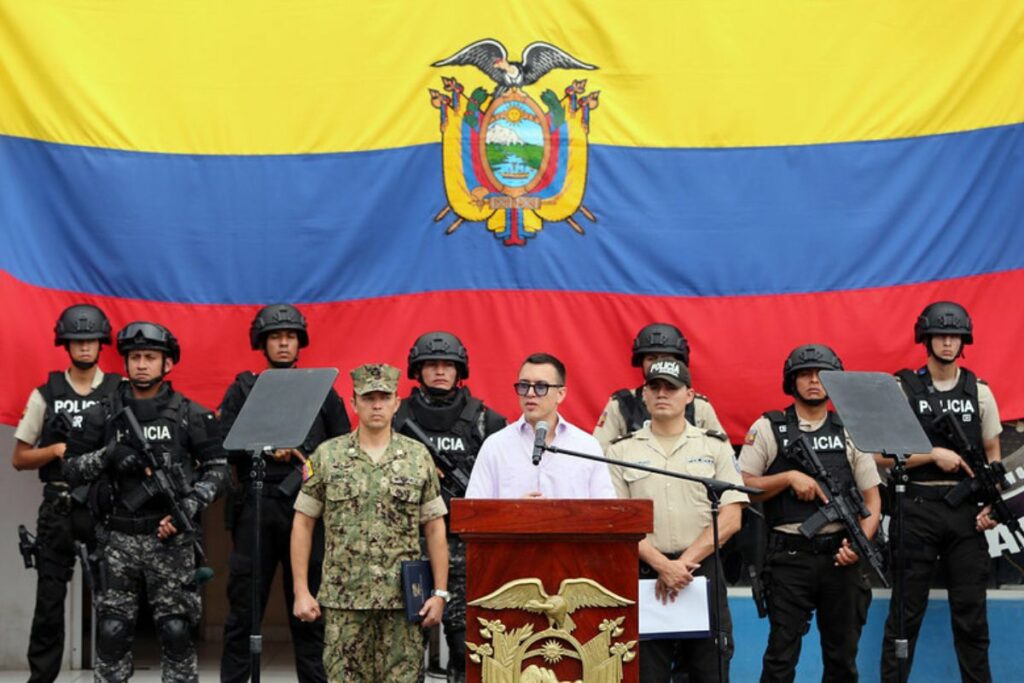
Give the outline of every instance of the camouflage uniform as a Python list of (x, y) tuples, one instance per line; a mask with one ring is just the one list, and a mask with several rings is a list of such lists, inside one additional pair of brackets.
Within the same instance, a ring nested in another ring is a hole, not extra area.
[[(127, 681), (134, 672), (131, 653), (132, 632), (138, 613), (140, 595), (145, 591), (151, 607), (155, 624), (160, 625), (181, 616), (191, 625), (198, 624), (201, 613), (201, 601), (194, 581), (195, 555), (190, 539), (179, 533), (164, 542), (154, 534), (133, 534), (110, 531), (99, 566), (99, 578), (102, 589), (96, 600), (97, 613), (117, 622), (119, 628), (125, 629), (121, 634), (122, 656), (114, 662), (99, 656), (95, 669), (96, 681)], [(163, 681), (198, 681), (198, 674), (195, 644), (189, 639), (175, 639), (176, 648), (162, 647), (161, 665)]]
[(105, 525), (109, 535), (100, 555), (97, 607), (97, 660), (94, 673), (97, 681), (128, 681), (133, 670), (131, 649), (139, 600), (144, 588), (152, 608), (160, 642), (163, 681), (198, 681), (197, 653), (190, 632), (200, 618), (200, 600), (194, 581), (195, 559), (191, 539), (181, 532), (162, 542), (156, 535), (158, 522), (172, 511), (162, 496), (153, 496), (131, 511), (125, 505), (125, 498), (137, 490), (145, 475), (137, 468), (118, 467), (127, 452), (138, 450), (113, 418), (124, 404), (131, 406), (158, 457), (164, 457), (165, 464), (181, 466), (192, 490), (180, 499), (180, 505), (194, 520), (223, 490), (227, 481), (226, 455), (221, 447), (218, 428), (213, 413), (188, 400), (165, 383), (155, 398), (136, 400), (125, 383), (113, 396), (83, 413), (83, 426), (71, 434), (63, 473), (72, 486), (99, 481), (99, 489), (113, 492)]
[(395, 433), (379, 461), (375, 462), (359, 447), (358, 431), (323, 442), (310, 459), (307, 477), (294, 508), (312, 518), (323, 517), (325, 525), (325, 552), (318, 600), (323, 609), (326, 624), (324, 662), (329, 680), (350, 683), (410, 683), (417, 680), (423, 663), (424, 650), (419, 627), (406, 621), (400, 578), (400, 561), (420, 558), (419, 525), (446, 514), (438, 479), (431, 457), (420, 443)]

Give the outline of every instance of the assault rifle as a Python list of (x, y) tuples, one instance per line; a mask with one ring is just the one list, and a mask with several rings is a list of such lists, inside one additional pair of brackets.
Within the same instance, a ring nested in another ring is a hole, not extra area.
[(469, 485), (469, 474), (463, 470), (461, 465), (445, 453), (439, 450), (430, 438), (415, 421), (410, 418), (404, 422), (404, 426), (409, 428), (412, 433), (428, 450), (436, 465), (443, 475), (442, 486), (448, 490), (455, 497), (463, 497)]
[(181, 500), (192, 491), (191, 483), (187, 481), (182, 468), (177, 464), (169, 468), (152, 448), (130, 406), (125, 405), (121, 410), (131, 437), (139, 448), (143, 457), (143, 463), (147, 471), (147, 476), (133, 494), (125, 497), (124, 504), (131, 512), (135, 512), (146, 502), (156, 496), (162, 496), (170, 506), (173, 523), (179, 533), (187, 534), (202, 566), (197, 566), (195, 579), (197, 583), (203, 583), (213, 577), (212, 569), (207, 566), (207, 559), (196, 528), (190, 516), (181, 504)]
[(934, 426), (955, 445), (956, 450), (969, 465), (975, 475), (958, 483), (945, 497), (947, 503), (954, 507), (972, 498), (986, 505), (991, 505), (993, 513), (992, 518), (1006, 526), (1011, 532), (1019, 544), (1024, 548), (1024, 533), (1018, 519), (1005, 503), (1001, 491), (1010, 486), (1003, 463), (999, 460), (989, 462), (987, 456), (967, 438), (956, 415), (950, 412), (944, 412), (934, 420)]
[(57, 436), (60, 441), (67, 442), (73, 430), (73, 424), (72, 419), (69, 413), (62, 411), (54, 411), (48, 419), (44, 427), (44, 432), (49, 432)]
[(871, 513), (866, 506), (861, 492), (854, 483), (845, 492), (838, 487), (831, 475), (821, 462), (809, 439), (805, 434), (801, 434), (789, 447), (787, 454), (815, 479), (829, 501), (819, 506), (819, 510), (802, 524), (798, 530), (810, 540), (821, 527), (830, 522), (840, 522), (844, 527), (853, 550), (870, 565), (885, 587), (890, 587), (885, 575), (883, 558), (879, 550), (865, 535), (859, 524), (859, 519), (869, 517)]

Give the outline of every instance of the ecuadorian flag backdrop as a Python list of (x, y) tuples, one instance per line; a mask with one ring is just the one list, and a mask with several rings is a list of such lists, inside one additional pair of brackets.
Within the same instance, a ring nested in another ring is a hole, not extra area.
[[(248, 346), (247, 327), (260, 304), (298, 303), (309, 320), (311, 341), (300, 362), (341, 367), (340, 392), (349, 392), (348, 369), (361, 362), (385, 361), (402, 366), (413, 338), (430, 329), (450, 329), (469, 346), (473, 391), (512, 417), (518, 414), (511, 384), (523, 356), (542, 349), (563, 357), (569, 368), (565, 416), (590, 429), (611, 390), (641, 383), (629, 360), (631, 337), (648, 321), (675, 322), (690, 339), (695, 388), (711, 397), (734, 440), (764, 410), (782, 405), (781, 365), (792, 346), (812, 342), (832, 344), (849, 369), (890, 371), (924, 360), (911, 335), (915, 317), (930, 300), (963, 302), (974, 318), (976, 340), (964, 363), (990, 381), (1005, 419), (1024, 416), (1024, 4), (1016, 0), (871, 0), (471, 1), (199, 0), (0, 0), (0, 299), (2, 303), (0, 421), (16, 422), (29, 390), (67, 359), (50, 341), (55, 319), (64, 306), (85, 300), (102, 306), (116, 328), (136, 318), (163, 322), (180, 338), (184, 355), (171, 376), (178, 388), (213, 408), (236, 372), (263, 364)], [(107, 348), (102, 366), (117, 369), (118, 357)]]

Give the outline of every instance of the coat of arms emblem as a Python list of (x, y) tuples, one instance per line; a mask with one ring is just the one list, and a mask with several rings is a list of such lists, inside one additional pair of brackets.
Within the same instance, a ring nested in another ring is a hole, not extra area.
[(591, 112), (598, 107), (599, 92), (586, 93), (586, 80), (573, 80), (560, 95), (548, 88), (539, 95), (540, 103), (524, 89), (554, 69), (594, 70), (598, 67), (582, 62), (556, 46), (543, 42), (533, 42), (523, 50), (521, 62), (509, 61), (505, 47), (494, 39), (484, 39), (466, 46), (452, 56), (434, 63), (435, 67), (476, 66), (496, 83), (493, 92), (479, 86), (467, 97), (463, 84), (453, 77), (442, 76), (443, 91), (430, 89), (431, 104), (439, 110), (444, 181), (447, 203), (433, 218), (437, 223), (453, 212), (455, 219), (445, 230), (450, 235), (465, 222), (482, 222), (507, 246), (523, 246), (542, 229), (545, 222), (564, 221), (580, 235), (585, 231), (575, 216), (578, 212), (592, 222), (597, 218), (582, 204), (586, 186), (588, 158), (588, 140)]

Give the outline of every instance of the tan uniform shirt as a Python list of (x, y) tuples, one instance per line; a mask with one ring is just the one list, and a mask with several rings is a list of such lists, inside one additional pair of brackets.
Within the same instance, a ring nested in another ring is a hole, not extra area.
[[(621, 411), (619, 403), (613, 396), (606, 405), (592, 434), (597, 439), (606, 453), (612, 441), (627, 434), (627, 423)], [(719, 420), (713, 407), (706, 397), (698, 394), (694, 399), (694, 418), (695, 426), (704, 429), (726, 433)]]
[[(35, 446), (41, 436), (44, 424), (46, 409), (46, 403), (38, 387), (31, 392), (22, 417), (18, 424), (14, 435), (16, 439), (30, 445)], [(105, 374), (97, 367), (90, 388), (94, 390), (101, 385)], [(73, 387), (69, 371), (65, 371), (65, 380)]]
[[(778, 446), (769, 420), (762, 415), (752, 426), (746, 437), (739, 456), (739, 467), (742, 472), (758, 477), (764, 476), (775, 460), (778, 454)], [(847, 456), (853, 475), (854, 480), (859, 490), (863, 491), (879, 485), (881, 480), (873, 457), (857, 449), (844, 429)], [(812, 422), (798, 417), (798, 428), (804, 432), (814, 432), (825, 423), (825, 418)], [(799, 533), (799, 523), (778, 525), (775, 530), (786, 533)], [(818, 534), (835, 533), (843, 528), (840, 523), (826, 524), (819, 530)], [(788, 489), (777, 495), (791, 495)]]
[(387, 448), (376, 463), (359, 445), (357, 431), (323, 442), (309, 459), (306, 479), (294, 505), (296, 510), (314, 518), (323, 517), (325, 526), (325, 549), (321, 584), (317, 598), (322, 606), (338, 609), (402, 609), (403, 603), (400, 575), (401, 561), (420, 558), (419, 525), (447, 514), (435, 467), (425, 447), (418, 442), (394, 433)]
[[(704, 487), (700, 484), (612, 464), (610, 468), (612, 481), (619, 498), (652, 499), (654, 510), (654, 530), (646, 539), (663, 554), (681, 552), (691, 545), (711, 523), (710, 505)], [(742, 479), (735, 466), (732, 449), (727, 442), (708, 436), (705, 430), (688, 425), (668, 454), (646, 424), (631, 437), (611, 445), (606, 452), (608, 458), (660, 468), (701, 477), (720, 479), (742, 485)], [(721, 496), (721, 505), (750, 502), (746, 494), (730, 491)]]

